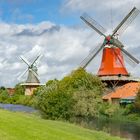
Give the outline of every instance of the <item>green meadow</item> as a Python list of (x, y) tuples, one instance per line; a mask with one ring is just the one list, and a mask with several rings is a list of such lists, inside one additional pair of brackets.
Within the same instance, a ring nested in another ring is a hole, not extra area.
[(119, 138), (110, 136), (110, 135), (103, 132), (99, 132), (83, 128), (79, 126), (65, 122), (58, 121), (46, 120), (43, 119), (37, 115), (33, 114), (22, 113), (18, 112), (12, 112), (0, 109), (0, 140), (122, 140)]

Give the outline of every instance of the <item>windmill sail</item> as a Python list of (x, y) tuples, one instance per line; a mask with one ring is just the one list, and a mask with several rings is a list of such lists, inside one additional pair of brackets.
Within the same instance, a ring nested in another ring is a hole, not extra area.
[(137, 63), (136, 63), (129, 57), (123, 52), (122, 53), (127, 64), (128, 64), (132, 67), (134, 67), (132, 68), (136, 67)]
[(105, 36), (105, 34), (104, 34), (106, 31), (102, 26), (93, 19), (90, 17), (85, 13), (81, 16), (79, 17), (88, 25), (93, 29), (99, 34)]
[(30, 64), (28, 60), (23, 56), (18, 57), (29, 66), (30, 66)]
[(24, 63), (26, 63), (28, 67), (20, 76), (20, 77), (24, 76), (28, 71), (28, 75), (27, 78), (26, 83), (40, 83), (39, 80), (39, 78), (37, 72), (37, 68), (35, 64), (38, 59), (39, 59), (41, 55), (38, 55), (31, 64), (24, 56), (20, 56), (20, 57)]
[(116, 35), (117, 34), (121, 35), (131, 23), (136, 17), (139, 13), (140, 12), (135, 6), (128, 14), (121, 22), (114, 30), (112, 36)]
[(126, 54), (126, 56), (134, 62), (134, 63), (139, 64), (139, 60), (132, 56), (131, 54), (121, 47), (119, 47), (122, 51), (122, 52)]
[(34, 65), (34, 63), (41, 57), (41, 53), (40, 56), (39, 54), (33, 62), (32, 65)]
[(19, 75), (17, 79), (20, 80), (21, 80), (21, 79), (28, 71), (28, 70), (27, 68), (24, 72)]
[(85, 68), (86, 68), (86, 67), (97, 55), (102, 49), (104, 46), (104, 44), (102, 44), (102, 45), (97, 47), (92, 51), (91, 51), (87, 57), (81, 62), (80, 67)]

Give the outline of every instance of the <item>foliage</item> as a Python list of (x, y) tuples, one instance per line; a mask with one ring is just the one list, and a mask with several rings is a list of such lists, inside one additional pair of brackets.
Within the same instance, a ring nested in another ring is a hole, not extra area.
[(48, 87), (54, 84), (54, 83), (58, 83), (59, 81), (56, 79), (52, 80), (49, 80), (46, 84), (47, 88)]
[(115, 104), (105, 103), (103, 103), (100, 109), (100, 113), (105, 116), (110, 118), (115, 116), (116, 117), (118, 115), (123, 114), (123, 112), (121, 112), (121, 107), (120, 109), (119, 105)]
[(9, 95), (7, 89), (2, 87), (1, 89), (0, 87), (0, 102), (3, 103), (11, 103), (15, 104), (18, 99), (18, 96), (14, 94), (15, 95)]
[(16, 100), (16, 104), (28, 105), (29, 106), (34, 106), (35, 98), (34, 96), (30, 96), (20, 95), (17, 97), (19, 97), (17, 101)]
[(102, 93), (104, 89), (104, 85), (98, 77), (86, 72), (84, 69), (80, 68), (74, 71), (69, 75), (63, 78), (60, 82), (60, 87), (65, 90), (71, 90), (73, 89), (78, 90), (82, 88), (82, 90), (92, 90), (101, 94), (102, 94)]
[(17, 104), (18, 98), (19, 100), (19, 95), (13, 94), (15, 95), (11, 95), (11, 97), (9, 94), (6, 100), (5, 99), (5, 103), (13, 104)]
[(69, 75), (65, 77), (61, 80), (59, 81), (55, 79), (56, 80), (51, 80), (46, 83), (46, 86), (37, 89), (35, 92), (37, 96), (37, 102), (36, 106), (40, 109), (42, 113), (45, 118), (54, 119), (65, 119), (67, 120), (74, 115), (77, 116), (90, 116), (97, 117), (99, 113), (98, 109), (102, 102), (101, 96), (103, 92), (104, 88), (104, 84), (101, 82), (99, 78), (91, 74), (87, 73), (84, 69), (80, 68), (80, 69), (74, 71)]
[(15, 87), (15, 93), (13, 95), (9, 95), (7, 90), (6, 89), (6, 88), (1, 87), (0, 90), (0, 101), (1, 103), (16, 104), (20, 104), (32, 106), (34, 105), (35, 100), (33, 96), (26, 96), (24, 95), (25, 87), (20, 85), (21, 84), (17, 84)]
[(124, 109), (124, 115), (129, 115), (127, 114), (135, 113), (135, 109), (134, 104), (130, 104), (126, 105), (126, 107)]
[(55, 119), (64, 119), (68, 120), (72, 114), (72, 107), (73, 105), (72, 94), (68, 93), (64, 93), (64, 92), (58, 89), (55, 83), (55, 81), (50, 85), (52, 86), (46, 87), (45, 87), (39, 91), (41, 93), (39, 94), (38, 95), (38, 99), (37, 97), (38, 101), (36, 107), (37, 105), (37, 107), (41, 112), (44, 118)]
[(73, 98), (75, 102), (74, 107), (74, 115), (76, 116), (91, 117), (98, 117), (99, 115), (99, 109), (102, 103), (102, 100), (100, 96), (92, 90), (80, 90), (75, 92), (74, 93)]
[(25, 88), (22, 84), (21, 86), (20, 83), (16, 85), (15, 88), (15, 93), (13, 94), (24, 95), (25, 93)]
[(129, 121), (133, 121), (140, 122), (140, 118), (139, 114), (135, 113), (134, 113), (127, 115), (127, 118), (125, 118)]
[(6, 89), (3, 85), (2, 87), (1, 85), (0, 90), (6, 90)]
[(0, 102), (4, 102), (5, 103), (9, 95), (8, 96), (8, 91), (5, 89), (1, 88), (0, 91)]
[(136, 99), (134, 104), (134, 108), (136, 112), (140, 113), (140, 88), (137, 94)]

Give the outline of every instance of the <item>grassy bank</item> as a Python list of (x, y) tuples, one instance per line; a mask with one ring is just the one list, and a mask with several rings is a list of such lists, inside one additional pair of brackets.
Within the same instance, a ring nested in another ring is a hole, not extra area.
[(58, 121), (44, 120), (37, 116), (32, 114), (19, 113), (11, 112), (3, 110), (0, 109), (0, 139), (3, 140), (20, 140), (18, 139), (27, 140), (104, 140), (118, 140), (121, 138), (112, 137), (105, 133), (101, 132), (93, 131), (86, 129), (70, 124)]

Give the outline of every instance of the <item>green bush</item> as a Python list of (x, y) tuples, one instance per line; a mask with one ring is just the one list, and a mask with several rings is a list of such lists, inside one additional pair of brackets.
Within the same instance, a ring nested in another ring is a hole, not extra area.
[(40, 110), (41, 110), (42, 115), (46, 118), (53, 119), (65, 119), (67, 120), (74, 116), (84, 116), (88, 117), (89, 116), (96, 117), (100, 114), (99, 113), (98, 109), (102, 103), (101, 95), (102, 95), (104, 89), (104, 85), (100, 80), (98, 77), (94, 76), (91, 74), (87, 73), (84, 69), (81, 68), (75, 71), (74, 71), (69, 75), (65, 77), (61, 80), (59, 81), (55, 79), (56, 80), (51, 80), (46, 83), (46, 86), (41, 87), (36, 90), (35, 93), (37, 95), (36, 106)]
[(99, 109), (102, 103), (102, 101), (101, 96), (100, 96), (92, 90), (82, 90), (74, 92), (73, 96), (74, 102), (75, 100), (74, 109), (74, 115), (76, 116), (91, 117), (98, 117), (99, 115)]
[(16, 95), (12, 95), (12, 96), (8, 94), (8, 91), (6, 89), (2, 88), (0, 90), (0, 102), (3, 103), (10, 103), (11, 105), (11, 103), (15, 104), (18, 99), (18, 96)]
[(9, 92), (5, 89), (0, 89), (0, 102), (2, 103), (6, 103), (8, 101), (6, 101), (9, 96), (8, 93)]
[(124, 115), (129, 115), (127, 114), (135, 113), (135, 109), (134, 104), (130, 104), (126, 105), (126, 107), (124, 109)]
[(7, 98), (6, 103), (15, 104), (17, 104), (17, 102), (19, 99), (19, 95), (13, 94), (15, 95), (10, 96), (10, 94)]
[(20, 84), (20, 83), (16, 85), (15, 88), (15, 93), (14, 94), (20, 95), (24, 95), (25, 93), (25, 87), (21, 85)]
[(16, 102), (18, 104), (26, 105), (31, 106), (35, 105), (34, 104), (34, 102), (33, 99), (34, 101), (34, 96), (28, 96), (22, 95), (18, 95), (19, 98), (18, 99)]
[(140, 117), (139, 114), (135, 114), (137, 113), (133, 114), (130, 114), (126, 116), (126, 120), (127, 119), (130, 121), (140, 121)]
[(64, 91), (59, 91), (55, 90), (52, 92), (46, 92), (42, 94), (38, 95), (38, 97), (37, 108), (41, 111), (41, 115), (42, 114), (44, 118), (51, 119), (64, 119), (69, 120), (72, 115), (72, 109), (73, 105), (72, 94), (66, 93), (62, 92)]
[(98, 77), (86, 72), (84, 69), (80, 68), (79, 69), (74, 71), (69, 75), (63, 78), (59, 83), (60, 88), (64, 90), (80, 90), (78, 89), (87, 90), (92, 90), (96, 92), (98, 95), (99, 93), (102, 94), (104, 89), (104, 85)]
[(98, 110), (100, 110), (100, 114), (105, 116), (109, 118), (111, 118), (116, 117), (116, 119), (118, 115), (119, 116), (123, 114), (124, 112), (125, 111), (121, 110), (120, 106), (116, 104), (104, 103), (103, 102), (102, 106), (99, 107), (102, 107)]
[(21, 84), (17, 84), (15, 87), (15, 93), (13, 95), (9, 95), (6, 89), (2, 87), (0, 89), (0, 101), (1, 103), (16, 104), (21, 104), (26, 105), (33, 106), (35, 101), (35, 96), (26, 96), (24, 95), (25, 89), (25, 87), (20, 85)]
[(137, 94), (136, 99), (134, 104), (134, 108), (135, 112), (136, 112), (140, 113), (140, 89)]

